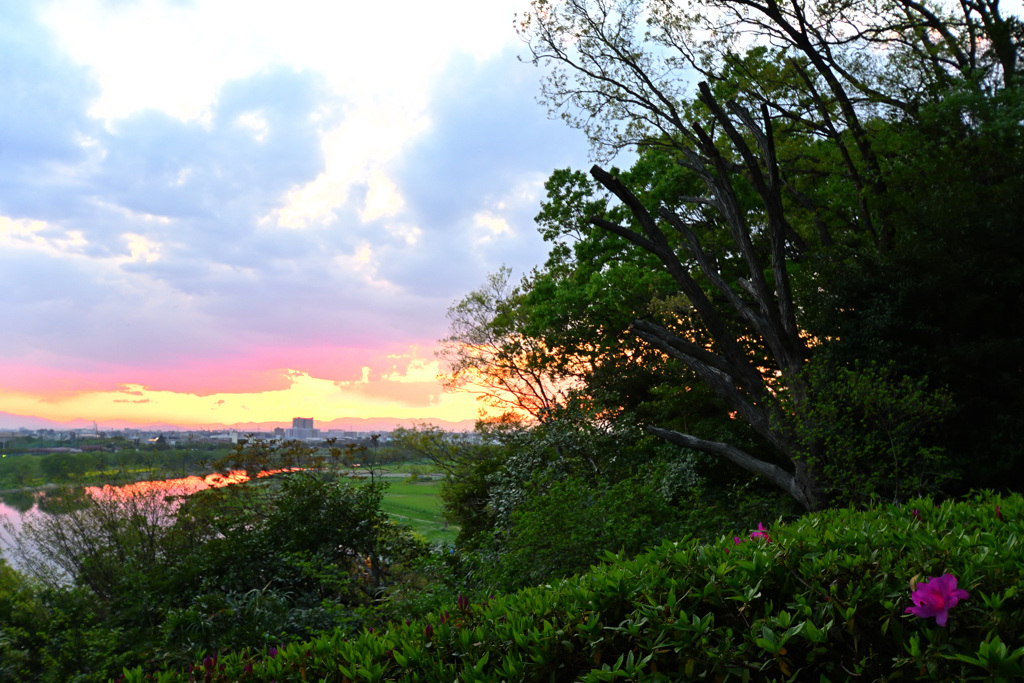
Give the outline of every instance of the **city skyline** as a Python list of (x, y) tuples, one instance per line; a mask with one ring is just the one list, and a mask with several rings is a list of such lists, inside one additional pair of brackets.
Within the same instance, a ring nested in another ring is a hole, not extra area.
[[(176, 424), (168, 423), (140, 423), (121, 420), (112, 420), (104, 423), (86, 418), (60, 422), (29, 416), (21, 416), (0, 412), (0, 432), (33, 431), (87, 431), (112, 432), (129, 430), (142, 431), (208, 431), (213, 432), (233, 430), (241, 433), (256, 432), (271, 432), (276, 428), (285, 429), (292, 425), (292, 419), (283, 419), (260, 422)], [(325, 430), (369, 431), (390, 430), (397, 427), (410, 427), (427, 424), (451, 431), (469, 431), (473, 429), (476, 420), (468, 419), (451, 421), (438, 418), (398, 418), (382, 416), (366, 418), (343, 417), (321, 421), (314, 418), (314, 423)]]

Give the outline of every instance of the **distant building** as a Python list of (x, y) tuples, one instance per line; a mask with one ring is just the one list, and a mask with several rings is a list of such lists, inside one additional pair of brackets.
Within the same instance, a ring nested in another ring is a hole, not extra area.
[(308, 439), (319, 438), (320, 434), (320, 430), (314, 428), (314, 422), (313, 418), (303, 418), (297, 417), (293, 419), (292, 428), (285, 430), (285, 438), (292, 439), (304, 440)]
[(361, 436), (358, 432), (350, 430), (334, 429), (330, 429), (324, 434), (328, 437), (340, 439), (356, 439)]

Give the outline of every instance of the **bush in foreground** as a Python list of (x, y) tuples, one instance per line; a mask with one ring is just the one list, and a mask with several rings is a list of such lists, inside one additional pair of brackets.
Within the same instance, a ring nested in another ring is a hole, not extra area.
[[(1009, 680), (1024, 676), (1024, 601), (1018, 591), (1024, 564), (1024, 497), (985, 495), (935, 506), (927, 499), (865, 512), (838, 510), (809, 515), (788, 525), (711, 544), (688, 540), (666, 544), (632, 560), (613, 557), (584, 576), (495, 598), (484, 604), (455, 604), (447, 612), (347, 639), (340, 634), (272, 649), (207, 655), (187, 669), (146, 674), (140, 669), (125, 672), (127, 681), (489, 681), (862, 680)], [(948, 610), (946, 626), (908, 613), (915, 583), (950, 573), (970, 596)]]

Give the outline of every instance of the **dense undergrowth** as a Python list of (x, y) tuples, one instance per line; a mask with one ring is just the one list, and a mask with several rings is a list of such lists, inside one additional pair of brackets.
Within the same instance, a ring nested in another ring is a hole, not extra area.
[[(346, 638), (342, 632), (275, 648), (204, 654), (187, 668), (152, 672), (138, 668), (124, 673), (127, 681), (592, 681), (621, 680), (654, 681), (1013, 680), (1024, 676), (1024, 597), (1019, 592), (1024, 566), (1024, 497), (983, 494), (935, 506), (928, 498), (866, 511), (843, 509), (810, 514), (738, 544), (732, 537), (708, 544), (691, 539), (661, 545), (633, 559), (609, 555), (607, 561), (584, 575), (471, 604), (463, 598), (440, 612)], [(947, 626), (907, 613), (915, 583), (949, 573), (970, 596), (949, 610)]]

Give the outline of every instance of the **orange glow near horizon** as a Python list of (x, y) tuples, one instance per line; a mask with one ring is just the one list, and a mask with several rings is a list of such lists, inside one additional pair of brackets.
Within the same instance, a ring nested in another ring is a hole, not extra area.
[(442, 369), (437, 361), (420, 357), (418, 348), (414, 347), (406, 355), (377, 357), (374, 370), (370, 365), (357, 366), (345, 374), (354, 379), (338, 381), (315, 376), (309, 372), (290, 369), (259, 371), (266, 380), (264, 391), (252, 385), (238, 392), (191, 393), (176, 386), (171, 390), (130, 383), (101, 385), (94, 379), (86, 377), (75, 390), (78, 378), (70, 377), (60, 386), (52, 386), (36, 391), (23, 388), (29, 383), (22, 379), (20, 388), (4, 387), (0, 378), (0, 411), (62, 422), (84, 419), (101, 423), (115, 421), (141, 425), (163, 423), (185, 426), (272, 422), (286, 422), (296, 415), (312, 416), (319, 422), (348, 418), (384, 418), (458, 421), (478, 419), (482, 405), (472, 393), (446, 393), (436, 378)]

